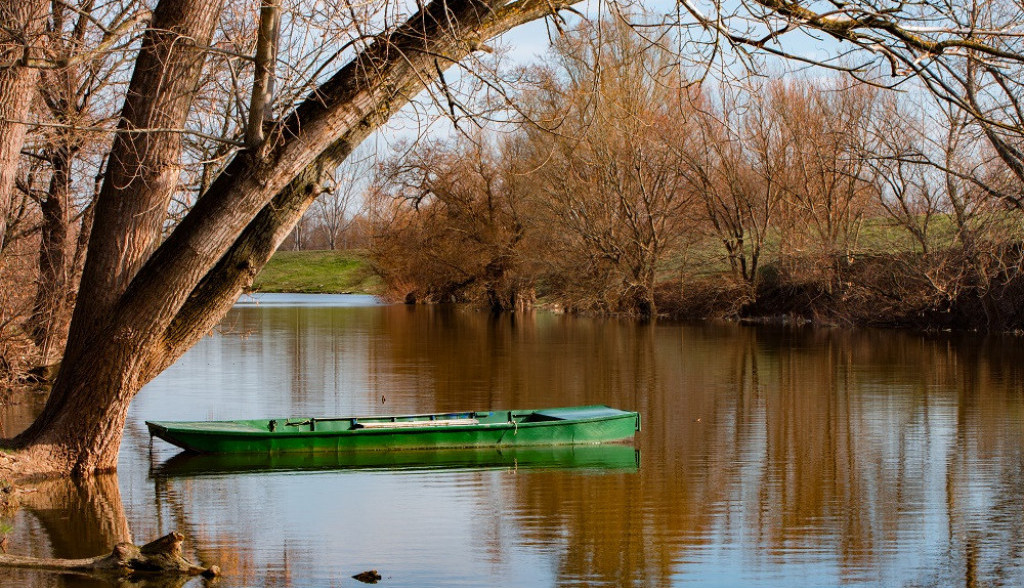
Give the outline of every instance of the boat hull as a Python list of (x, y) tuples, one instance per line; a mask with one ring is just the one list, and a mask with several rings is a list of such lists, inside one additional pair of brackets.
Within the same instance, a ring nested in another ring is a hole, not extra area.
[(382, 451), (455, 448), (592, 444), (630, 440), (639, 429), (640, 419), (637, 413), (599, 406), (539, 410), (384, 417), (342, 417), (323, 419), (282, 419), (242, 421), (181, 422), (146, 422), (151, 434), (191, 452), (204, 453), (262, 453)]

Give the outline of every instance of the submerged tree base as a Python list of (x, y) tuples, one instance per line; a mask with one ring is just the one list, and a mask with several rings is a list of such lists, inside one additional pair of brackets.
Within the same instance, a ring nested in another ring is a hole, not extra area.
[(202, 576), (210, 578), (220, 575), (218, 566), (203, 567), (192, 563), (182, 557), (181, 543), (185, 537), (179, 533), (172, 533), (141, 546), (125, 542), (115, 545), (110, 554), (91, 558), (75, 559), (38, 558), (5, 554), (0, 554), (0, 566), (54, 571), (59, 572), (73, 572), (104, 576), (131, 577), (149, 575)]
[(18, 486), (51, 479), (75, 477), (80, 478), (112, 471), (98, 470), (87, 472), (78, 472), (73, 469), (73, 463), (59, 452), (50, 451), (48, 447), (23, 448), (12, 445), (10, 440), (0, 440), (0, 480), (4, 480)]

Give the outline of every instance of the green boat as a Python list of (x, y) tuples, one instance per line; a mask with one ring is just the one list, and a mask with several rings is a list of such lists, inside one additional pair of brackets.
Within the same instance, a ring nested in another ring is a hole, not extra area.
[(250, 453), (387, 451), (395, 450), (589, 444), (629, 440), (640, 430), (640, 415), (600, 405), (535, 410), (445, 413), (391, 416), (285, 418), (253, 420), (176, 422), (146, 421), (150, 434), (189, 451), (199, 453)]

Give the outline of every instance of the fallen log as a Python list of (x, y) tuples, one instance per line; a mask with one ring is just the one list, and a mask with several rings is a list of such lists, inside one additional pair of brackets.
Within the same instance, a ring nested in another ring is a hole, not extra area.
[(124, 576), (157, 575), (182, 575), (193, 576), (200, 575), (210, 578), (220, 575), (220, 569), (216, 566), (204, 567), (196, 565), (183, 558), (181, 546), (184, 536), (177, 532), (173, 532), (140, 547), (128, 542), (117, 543), (110, 554), (90, 558), (74, 559), (40, 558), (7, 554), (0, 554), (0, 566), (35, 569), (63, 572), (74, 572), (101, 575)]

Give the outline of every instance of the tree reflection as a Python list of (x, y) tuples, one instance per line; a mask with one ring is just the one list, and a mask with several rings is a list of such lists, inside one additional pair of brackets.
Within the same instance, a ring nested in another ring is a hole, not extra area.
[(49, 556), (63, 558), (84, 558), (107, 553), (116, 543), (124, 541), (131, 542), (132, 538), (120, 496), (116, 475), (101, 475), (80, 480), (56, 479), (42, 481), (31, 485), (29, 491), (19, 494), (23, 511), (39, 524), (50, 549)]
[[(1024, 357), (996, 343), (965, 342), (966, 359), (955, 343), (905, 335), (827, 331), (774, 332), (764, 329), (728, 328), (729, 337), (716, 336), (714, 327), (682, 330), (684, 345), (652, 340), (659, 332), (634, 330), (630, 353), (622, 353), (620, 339), (614, 353), (581, 353), (565, 359), (591, 370), (633, 368), (638, 387), (653, 381), (640, 442), (645, 456), (664, 456), (665, 464), (645, 463), (636, 481), (601, 484), (564, 479), (552, 488), (542, 478), (521, 479), (518, 508), (526, 525), (555, 514), (558, 527), (542, 529), (547, 537), (567, 536), (562, 572), (573, 578), (598, 574), (602, 581), (666, 584), (704, 544), (729, 542), (755, 546), (750, 555), (762, 566), (782, 565), (805, 554), (832, 552), (842, 578), (871, 578), (890, 566), (897, 550), (926, 552), (943, 532), (949, 570), (942, 570), (943, 583), (959, 576), (966, 585), (1004, 581), (1019, 571), (1024, 523), (1024, 473), (1020, 378)], [(642, 578), (621, 578), (622, 569), (650, 575)], [(631, 406), (628, 392), (608, 402)], [(934, 518), (945, 517), (948, 529), (934, 529)], [(622, 365), (602, 365), (611, 357), (624, 357)]]
[[(19, 492), (20, 508), (10, 549), (22, 555), (68, 559), (86, 558), (108, 553), (119, 542), (133, 542), (119, 491), (117, 475), (109, 474), (79, 480), (53, 479), (33, 483)], [(79, 588), (113, 586), (121, 588), (181, 588), (190, 578), (182, 575), (126, 577), (106, 577), (81, 573), (58, 573), (36, 570), (5, 570), (5, 579), (21, 586), (66, 586)]]

